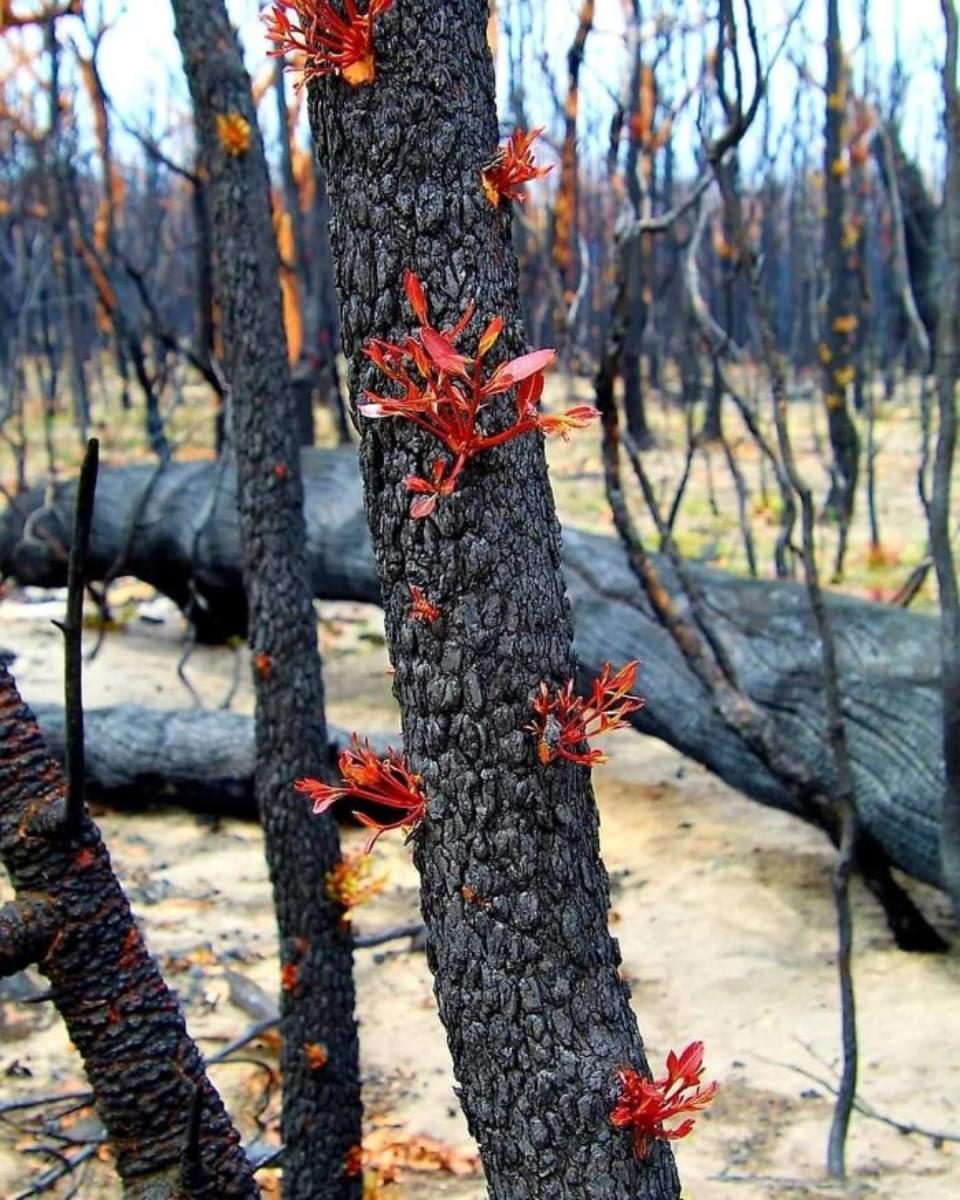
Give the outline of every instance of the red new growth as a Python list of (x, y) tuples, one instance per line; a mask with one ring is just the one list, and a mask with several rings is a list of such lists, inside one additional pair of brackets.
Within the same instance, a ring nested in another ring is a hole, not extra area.
[(415, 585), (408, 585), (413, 602), (408, 613), (410, 619), (430, 623), (436, 621), (440, 615), (440, 609), (428, 600), (420, 588)]
[(412, 834), (426, 812), (426, 799), (421, 789), (421, 778), (409, 770), (401, 755), (390, 749), (386, 758), (378, 759), (367, 742), (361, 743), (355, 733), (351, 745), (340, 752), (338, 766), (342, 778), (340, 786), (332, 787), (312, 778), (299, 779), (294, 786), (313, 800), (315, 814), (323, 813), (341, 798), (349, 796), (399, 811), (401, 815), (394, 822), (381, 822), (363, 812), (353, 811), (352, 815), (361, 824), (375, 831), (364, 846), (364, 852), (369, 853), (383, 832), (399, 828), (406, 828)]
[(546, 176), (553, 168), (535, 166), (532, 148), (533, 143), (543, 131), (541, 127), (525, 133), (518, 128), (506, 143), (500, 146), (492, 161), (483, 169), (481, 177), (485, 196), (494, 207), (499, 206), (501, 199), (523, 202), (527, 198), (522, 184)]
[[(419, 325), (417, 333), (396, 344), (374, 339), (364, 349), (364, 353), (396, 387), (398, 395), (382, 396), (365, 389), (366, 400), (358, 409), (367, 418), (405, 417), (440, 442), (451, 457), (435, 459), (427, 477), (409, 476), (404, 481), (407, 490), (417, 495), (410, 508), (411, 517), (422, 518), (432, 514), (440, 497), (452, 495), (465, 464), (477, 454), (535, 429), (566, 436), (570, 429), (582, 427), (600, 416), (593, 408), (579, 406), (559, 416), (544, 416), (539, 410), (546, 368), (554, 362), (557, 353), (551, 349), (537, 350), (501, 364), (484, 377), (484, 362), (505, 326), (502, 316), (493, 317), (479, 338), (476, 357), (471, 358), (459, 352), (455, 345), (474, 315), (473, 304), (453, 327), (441, 333), (429, 324), (426, 296), (418, 278), (407, 270), (404, 279), (406, 295)], [(498, 432), (486, 433), (477, 422), (491, 398), (516, 388), (516, 410), (512, 423)]]
[(344, 0), (342, 14), (326, 0), (274, 0), (273, 9), (264, 15), (268, 40), (274, 44), (268, 55), (275, 57), (291, 54), (303, 56), (302, 72), (296, 87), (301, 88), (312, 79), (331, 74), (340, 74), (349, 85), (356, 86), (372, 83), (375, 77), (375, 61), (372, 38), (372, 27), (374, 19), (390, 8), (394, 0), (369, 0), (367, 11), (360, 15), (353, 0)]
[(538, 755), (545, 766), (559, 756), (576, 763), (592, 766), (605, 762), (607, 757), (597, 749), (577, 750), (579, 746), (598, 735), (624, 727), (629, 714), (641, 708), (645, 702), (640, 698), (628, 694), (634, 683), (639, 662), (635, 660), (626, 664), (613, 675), (610, 662), (604, 664), (600, 676), (594, 681), (589, 698), (573, 695), (573, 682), (569, 681), (553, 694), (543, 682), (532, 703), (537, 720), (525, 727), (536, 735)]
[(610, 1116), (611, 1123), (618, 1128), (632, 1129), (635, 1152), (640, 1159), (647, 1159), (652, 1139), (674, 1140), (688, 1136), (694, 1125), (694, 1119), (688, 1118), (672, 1129), (664, 1129), (664, 1122), (682, 1114), (700, 1111), (711, 1101), (718, 1087), (717, 1082), (700, 1085), (703, 1072), (703, 1042), (693, 1042), (678, 1057), (672, 1051), (668, 1056), (666, 1066), (667, 1073), (662, 1079), (648, 1080), (629, 1067), (618, 1071), (620, 1094)]

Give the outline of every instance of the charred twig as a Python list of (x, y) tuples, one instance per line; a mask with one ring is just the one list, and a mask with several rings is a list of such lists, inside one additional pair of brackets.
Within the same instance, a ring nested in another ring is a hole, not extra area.
[[(827, 741), (834, 767), (835, 785), (829, 798), (840, 850), (835, 865), (833, 887), (838, 923), (838, 971), (841, 999), (844, 1070), (828, 1142), (828, 1171), (835, 1177), (844, 1177), (844, 1146), (856, 1086), (858, 1055), (852, 978), (850, 967), (852, 937), (849, 892), (849, 879), (857, 851), (859, 827), (854, 786), (840, 697), (835, 640), (819, 578), (815, 549), (815, 512), (812, 494), (797, 465), (787, 422), (787, 389), (761, 287), (759, 267), (748, 238), (741, 199), (730, 173), (724, 166), (717, 149), (725, 144), (726, 135), (706, 148), (720, 187), (734, 242), (750, 286), (764, 361), (771, 381), (774, 419), (780, 455), (790, 486), (800, 500), (804, 571), (810, 605), (820, 642), (827, 723)], [(733, 58), (739, 85), (739, 71), (732, 0), (722, 0), (722, 19), (730, 32)], [(756, 79), (763, 78), (750, 1), (745, 0)], [(737, 124), (740, 104), (739, 87), (735, 108), (728, 96), (723, 101), (730, 128)]]
[(68, 589), (66, 618), (61, 627), (65, 645), (65, 718), (66, 724), (65, 757), (66, 791), (64, 835), (71, 839), (78, 835), (83, 821), (85, 776), (82, 687), (83, 652), (82, 648), (83, 606), (86, 578), (86, 564), (92, 522), (99, 454), (99, 441), (92, 437), (88, 442), (77, 486), (74, 526), (68, 561)]
[(57, 1166), (51, 1168), (39, 1176), (30, 1187), (14, 1196), (14, 1200), (28, 1200), (32, 1197), (43, 1195), (56, 1185), (61, 1179), (70, 1174), (96, 1154), (98, 1144), (92, 1144), (83, 1148), (71, 1157), (59, 1153), (55, 1155), (59, 1160)]
[[(854, 1109), (865, 1117), (891, 1127), (901, 1134), (921, 1136), (929, 1139), (935, 1143), (960, 1143), (960, 1133), (931, 1129), (909, 1122), (905, 1122), (881, 1113), (857, 1095), (854, 1100)], [(836, 1084), (798, 1065), (758, 1055), (760, 1061), (789, 1070), (819, 1085), (832, 1094), (837, 1096), (838, 1092)]]
[(922, 589), (933, 566), (933, 559), (928, 556), (914, 567), (907, 578), (890, 600), (891, 605), (907, 609)]
[(425, 926), (421, 923), (412, 923), (391, 928), (375, 933), (355, 936), (353, 942), (354, 948), (369, 948), (378, 946), (394, 940), (405, 938), (415, 939), (421, 937), (425, 931)]

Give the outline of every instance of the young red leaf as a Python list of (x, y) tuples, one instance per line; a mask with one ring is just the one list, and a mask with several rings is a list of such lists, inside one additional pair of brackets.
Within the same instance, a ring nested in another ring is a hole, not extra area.
[(361, 743), (355, 733), (350, 746), (341, 751), (338, 764), (342, 779), (339, 787), (331, 787), (315, 779), (306, 778), (296, 781), (295, 788), (314, 799), (314, 812), (326, 811), (336, 800), (348, 795), (399, 811), (401, 815), (393, 822), (382, 822), (362, 812), (356, 811), (352, 814), (358, 822), (375, 831), (364, 846), (368, 853), (382, 833), (397, 828), (408, 828), (412, 833), (426, 812), (426, 799), (422, 791), (420, 777), (410, 771), (404, 759), (391, 749), (385, 758), (379, 758), (372, 750), (368, 742)]
[(420, 331), (420, 339), (429, 356), (440, 370), (448, 374), (457, 375), (467, 377), (469, 373), (465, 356), (459, 354), (448, 340), (429, 327), (425, 326)]
[(498, 339), (504, 325), (503, 317), (499, 316), (495, 316), (491, 321), (481, 335), (478, 346), (478, 356), (482, 357), (486, 355)]
[[(268, 40), (274, 44), (268, 52), (269, 56), (303, 55), (303, 65), (297, 87), (301, 88), (312, 79), (331, 74), (338, 74), (353, 87), (372, 83), (376, 74), (372, 32), (374, 19), (391, 7), (393, 0), (371, 0), (365, 13), (359, 13), (354, 0), (345, 0), (345, 13), (341, 13), (327, 0), (273, 0), (272, 9), (264, 14)], [(287, 12), (295, 14), (297, 23), (292, 22)]]
[(556, 360), (556, 351), (552, 349), (541, 349), (516, 358), (498, 367), (483, 388), (484, 395), (495, 395), (508, 390), (522, 381), (543, 371)]
[(561, 414), (553, 415), (536, 415), (536, 422), (546, 435), (559, 434), (564, 440), (568, 440), (570, 431), (585, 428), (600, 418), (600, 412), (591, 406), (581, 405), (570, 409)]
[(426, 301), (422, 286), (418, 278), (410, 269), (405, 269), (403, 281), (406, 294), (416, 317), (420, 325), (424, 326), (428, 324), (427, 309)]
[(639, 660), (632, 660), (614, 674), (610, 662), (606, 663), (592, 686), (589, 698), (574, 695), (572, 679), (552, 693), (543, 683), (531, 704), (537, 720), (525, 727), (537, 737), (537, 751), (541, 762), (546, 766), (557, 757), (591, 767), (607, 761), (602, 752), (593, 748), (582, 750), (576, 748), (598, 735), (624, 727), (628, 715), (644, 705), (643, 699), (627, 694), (634, 683)]

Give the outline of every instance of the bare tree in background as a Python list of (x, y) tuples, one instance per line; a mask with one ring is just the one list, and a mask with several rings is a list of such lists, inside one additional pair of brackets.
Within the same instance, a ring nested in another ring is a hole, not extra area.
[(361, 1110), (352, 970), (352, 938), (340, 905), (327, 895), (323, 880), (341, 858), (334, 820), (312, 816), (307, 799), (292, 790), (297, 777), (323, 774), (327, 744), (315, 616), (305, 567), (303, 501), (297, 418), (289, 373), (278, 282), (279, 262), (271, 217), (268, 175), (247, 73), (223, 0), (173, 0), (177, 34), (193, 101), (200, 154), (209, 182), (215, 292), (221, 314), (225, 365), (230, 385), (230, 430), (237, 468), (241, 539), (256, 693), (256, 791), (278, 917), (283, 984), (281, 1010), (283, 1095), (284, 1194), (292, 1200), (357, 1200), (363, 1181), (351, 1167), (360, 1139)]
[(946, 56), (942, 75), (947, 173), (941, 221), (942, 256), (940, 300), (935, 349), (935, 376), (939, 422), (929, 514), (930, 538), (940, 597), (944, 719), (943, 739), (946, 775), (941, 827), (943, 871), (956, 913), (960, 918), (960, 598), (952, 539), (951, 481), (957, 439), (956, 392), (960, 363), (960, 94), (958, 90), (958, 14), (953, 0), (940, 0), (946, 29)]

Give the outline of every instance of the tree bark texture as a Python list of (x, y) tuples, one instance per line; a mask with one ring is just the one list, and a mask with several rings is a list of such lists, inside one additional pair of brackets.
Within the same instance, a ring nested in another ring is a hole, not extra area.
[[(77, 838), (68, 840), (59, 833), (64, 811), (64, 782), (60, 769), (48, 755), (34, 717), (21, 700), (12, 677), (0, 663), (0, 855), (16, 892), (21, 928), (8, 919), (0, 920), (0, 936), (18, 936), (30, 942), (31, 958), (50, 982), (52, 997), (81, 1056), (96, 1099), (97, 1108), (116, 1156), (125, 1196), (138, 1200), (185, 1200), (189, 1197), (255, 1197), (259, 1194), (248, 1163), (217, 1092), (207, 1079), (199, 1052), (188, 1035), (175, 995), (167, 988), (138, 931), (96, 826), (86, 817)], [(200, 1106), (198, 1152), (202, 1187), (183, 1187), (182, 1167), (197, 1096)], [(52, 913), (56, 932), (43, 943), (42, 924)]]
[[(284, 985), (281, 998), (284, 1169), (283, 1194), (292, 1200), (354, 1200), (361, 1195), (362, 1179), (352, 1168), (352, 1152), (360, 1142), (361, 1116), (351, 943), (341, 924), (341, 909), (326, 893), (322, 880), (341, 858), (335, 823), (312, 816), (307, 799), (292, 789), (298, 776), (322, 774), (327, 743), (315, 619), (305, 564), (302, 480), (294, 399), (289, 375), (279, 287), (279, 260), (271, 220), (268, 175), (248, 78), (223, 0), (174, 0), (176, 27), (194, 107), (200, 155), (208, 176), (215, 291), (221, 315), (225, 365), (231, 391), (232, 442), (236, 458), (239, 529), (256, 689), (256, 789), (278, 919)], [(246, 153), (228, 154), (218, 133), (217, 118), (236, 113), (249, 124), (250, 142)], [(308, 1050), (319, 1043), (327, 1049), (326, 1066), (316, 1070)]]
[[(930, 617), (833, 594), (826, 599), (838, 637), (844, 712), (850, 728), (851, 752), (864, 825), (898, 867), (934, 886), (943, 886), (938, 847), (945, 770), (940, 732), (944, 719), (937, 621)], [(639, 687), (648, 703), (630, 719), (638, 730), (665, 740), (756, 800), (801, 816), (788, 791), (714, 713), (709, 698), (651, 609), (617, 539), (568, 528), (564, 530), (563, 570), (574, 613), (581, 682), (587, 683), (607, 660), (642, 659)], [(99, 476), (89, 568), (92, 579), (100, 578), (130, 540), (124, 573), (138, 575), (175, 598), (189, 595), (188, 580), (209, 607), (207, 623), (235, 635), (245, 629), (234, 472), (213, 463), (171, 464), (157, 477), (132, 539), (128, 538), (138, 500), (154, 472), (150, 467), (102, 468)], [(828, 788), (832, 783), (824, 763), (820, 674), (809, 649), (816, 639), (802, 585), (749, 580), (690, 564), (746, 691), (783, 729), (783, 736)], [(381, 589), (365, 521), (353, 452), (310, 450), (304, 454), (308, 573), (316, 596), (381, 603)], [(43, 509), (43, 487), (19, 497), (27, 517), (10, 510), (0, 521), (0, 568), (27, 585), (62, 586), (74, 483), (59, 486), (51, 507)], [(675, 588), (671, 568), (662, 556), (651, 555), (666, 585)]]
[[(428, 520), (411, 520), (404, 476), (428, 473), (439, 447), (407, 425), (362, 422), (361, 465), (408, 759), (421, 776), (430, 807), (415, 844), (430, 962), (467, 1120), (481, 1150), (491, 1196), (499, 1200), (676, 1197), (680, 1189), (668, 1145), (658, 1141), (646, 1163), (634, 1156), (630, 1137), (609, 1124), (620, 1066), (646, 1067), (642, 1045), (619, 971), (619, 949), (607, 931), (608, 885), (598, 851), (597, 816), (588, 773), (568, 763), (540, 766), (527, 725), (538, 684), (560, 685), (574, 674), (570, 613), (560, 567), (560, 541), (542, 446), (534, 435), (517, 439), (474, 462)], [(475, 299), (479, 308), (465, 344), (497, 313), (506, 317), (500, 355), (524, 350), (509, 210), (488, 205), (479, 174), (496, 150), (498, 135), (492, 64), (486, 42), (487, 0), (406, 0), (377, 24), (377, 80), (371, 87), (350, 91), (338, 80), (322, 81), (311, 93), (311, 116), (328, 175), (344, 349), (351, 363), (351, 391), (384, 384), (359, 352), (370, 336), (396, 339), (411, 331), (412, 317), (403, 300), (402, 273), (410, 267), (423, 281), (436, 327), (445, 328)], [(430, 626), (408, 620), (411, 583), (442, 610)], [(513, 399), (502, 398), (482, 417), (491, 429), (508, 419)]]

